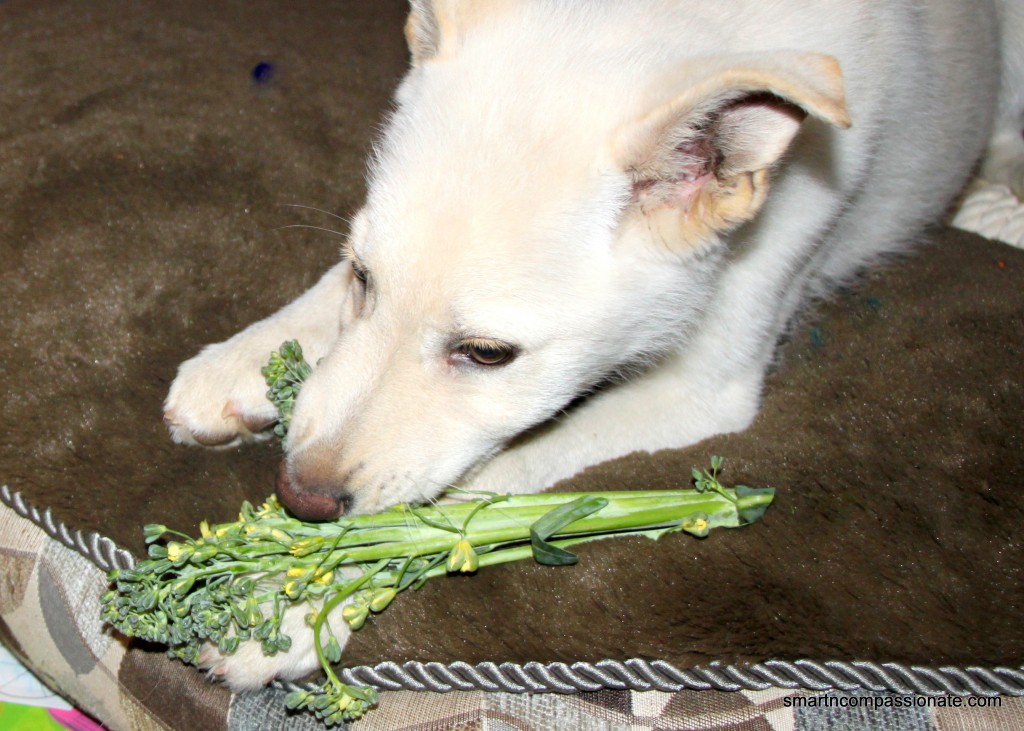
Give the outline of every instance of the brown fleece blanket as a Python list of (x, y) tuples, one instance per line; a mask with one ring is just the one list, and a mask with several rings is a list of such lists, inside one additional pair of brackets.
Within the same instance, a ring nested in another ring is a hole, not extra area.
[[(0, 282), (3, 305), (0, 345), (5, 428), (0, 432), (0, 480), (75, 529), (99, 532), (141, 554), (141, 524), (153, 521), (192, 531), (200, 519), (230, 520), (243, 499), (259, 500), (271, 492), (280, 449), (268, 445), (210, 452), (172, 445), (161, 422), (162, 401), (178, 363), (300, 294), (336, 257), (338, 237), (312, 229), (282, 228), (295, 223), (344, 230), (344, 224), (294, 203), (350, 215), (361, 198), (363, 159), (406, 58), (401, 33), (405, 7), (399, 0), (302, 4), (279, 1), (183, 2), (9, 0), (0, 4)], [(757, 526), (696, 539), (676, 534), (660, 541), (614, 540), (582, 547), (578, 566), (554, 569), (523, 563), (432, 583), (400, 600), (353, 637), (345, 657), (350, 665), (392, 660), (536, 661), (662, 658), (682, 666), (717, 660), (796, 658), (988, 665), (1024, 662), (1024, 553), (1019, 549), (1024, 512), (1024, 368), (1024, 252), (945, 229), (909, 258), (868, 274), (856, 287), (807, 315), (783, 348), (758, 421), (744, 434), (720, 437), (688, 449), (633, 455), (606, 463), (558, 486), (575, 490), (680, 487), (712, 453), (726, 456), (726, 481), (777, 487), (776, 503)]]

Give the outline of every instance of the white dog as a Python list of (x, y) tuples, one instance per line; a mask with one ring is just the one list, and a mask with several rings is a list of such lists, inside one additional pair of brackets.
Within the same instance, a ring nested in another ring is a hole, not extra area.
[[(366, 204), (355, 218), (342, 261), (293, 304), (183, 364), (167, 398), (165, 418), (176, 441), (221, 446), (256, 438), (274, 416), (259, 370), (280, 342), (297, 337), (316, 367), (298, 398), (278, 490), (284, 502), (303, 518), (324, 518), (432, 498), (452, 483), (508, 492), (537, 491), (594, 463), (636, 451), (681, 446), (750, 425), (779, 335), (802, 302), (851, 277), (863, 265), (901, 247), (926, 224), (940, 220), (990, 145), (989, 170), (1006, 179), (1021, 180), (1024, 10), (988, 0), (730, 0), (413, 0), (407, 32), (413, 62), (372, 163)], [(220, 668), (240, 688), (276, 673), (294, 676), (316, 665), (299, 646), (285, 659), (243, 654)], [(1001, 36), (1004, 92), (999, 102)]]

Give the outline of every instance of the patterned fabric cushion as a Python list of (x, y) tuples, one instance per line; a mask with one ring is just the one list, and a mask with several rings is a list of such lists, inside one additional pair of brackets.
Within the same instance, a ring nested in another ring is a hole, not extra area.
[[(316, 719), (286, 711), (281, 688), (232, 696), (223, 686), (208, 682), (200, 672), (112, 634), (99, 620), (100, 595), (106, 590), (105, 569), (130, 561), (126, 552), (96, 534), (84, 535), (29, 507), (5, 488), (0, 495), (8, 505), (0, 505), (0, 638), (45, 681), (111, 729), (204, 729), (298, 731), (321, 728)], [(779, 688), (764, 690), (659, 692), (608, 689), (574, 694), (532, 693), (383, 691), (379, 705), (352, 727), (355, 731), (533, 730), (692, 729), (763, 729), (786, 730), (892, 728), (925, 731), (952, 729), (1016, 729), (1024, 725), (1024, 698), (998, 695), (999, 683), (972, 687), (968, 681), (966, 696), (937, 693), (910, 695), (862, 690), (829, 692)], [(1003, 690), (1024, 696), (1024, 672), (1008, 672)]]

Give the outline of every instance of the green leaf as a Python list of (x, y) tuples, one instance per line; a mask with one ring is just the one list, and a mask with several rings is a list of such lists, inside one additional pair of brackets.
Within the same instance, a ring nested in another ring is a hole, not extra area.
[[(763, 516), (774, 497), (775, 488), (752, 488), (742, 485), (737, 485), (734, 489), (739, 502), (738, 514), (742, 524), (749, 524), (757, 521)], [(745, 499), (757, 497), (764, 497), (768, 499), (748, 505), (744, 505)]]
[(530, 537), (533, 556), (538, 563), (555, 566), (576, 564), (579, 556), (549, 543), (548, 539), (569, 525), (605, 507), (608, 503), (607, 499), (592, 495), (586, 495), (553, 509), (540, 518), (531, 526)]
[(345, 692), (351, 697), (362, 701), (369, 705), (377, 704), (378, 699), (378, 693), (374, 688), (367, 686), (357, 686), (345, 685)]

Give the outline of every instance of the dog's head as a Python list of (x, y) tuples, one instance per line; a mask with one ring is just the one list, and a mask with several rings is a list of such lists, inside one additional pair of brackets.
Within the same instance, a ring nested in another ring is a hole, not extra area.
[(769, 169), (784, 154), (807, 115), (847, 126), (839, 71), (833, 59), (807, 53), (702, 58), (680, 62), (675, 49), (645, 48), (642, 33), (630, 47), (615, 21), (594, 16), (565, 17), (554, 3), (415, 2), (407, 30), (414, 65), (398, 91), (396, 108), (370, 166), (368, 197), (345, 246), (351, 284), (342, 330), (297, 399), (279, 491), (286, 502), (306, 517), (331, 517), (344, 509), (361, 513), (434, 496), (530, 427), (549, 419), (596, 385), (678, 348), (707, 298), (722, 256), (722, 236), (755, 216), (766, 195)]

